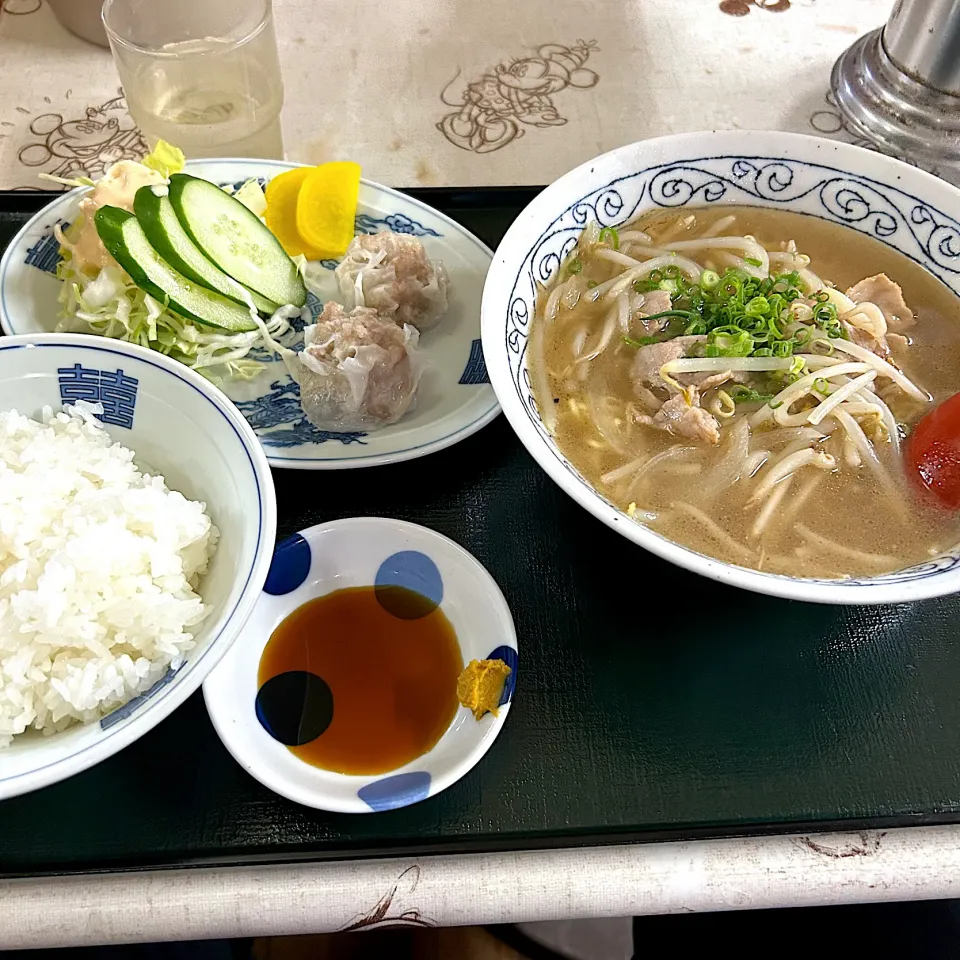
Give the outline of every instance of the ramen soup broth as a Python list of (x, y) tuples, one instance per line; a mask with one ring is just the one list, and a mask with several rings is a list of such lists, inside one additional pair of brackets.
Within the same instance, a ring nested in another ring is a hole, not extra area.
[[(636, 520), (673, 541), (726, 562), (791, 576), (825, 578), (880, 574), (930, 559), (960, 542), (960, 517), (923, 504), (904, 475), (899, 444), (920, 417), (960, 389), (960, 321), (957, 298), (947, 287), (908, 258), (858, 231), (797, 214), (760, 208), (717, 207), (652, 213), (614, 232), (589, 227), (553, 283), (539, 295), (528, 361), (542, 418), (564, 454), (602, 495)], [(793, 365), (793, 369), (734, 371), (735, 381), (721, 376), (744, 359), (728, 355), (744, 337), (736, 328), (691, 342), (680, 356), (708, 358), (713, 368), (688, 374), (671, 372), (672, 385), (659, 377), (660, 362), (649, 350), (648, 381), (638, 376), (638, 354), (656, 342), (668, 343), (686, 332), (696, 312), (648, 320), (643, 317), (691, 305), (675, 294), (699, 281), (704, 288), (730, 269), (760, 278), (794, 273), (778, 289), (800, 294), (775, 325), (782, 338), (795, 328), (794, 342), (787, 357), (751, 356), (746, 365)], [(876, 304), (857, 307), (839, 293), (881, 273), (898, 285), (917, 322), (887, 317), (889, 284)], [(814, 424), (808, 416), (844, 387), (848, 396)], [(907, 390), (871, 364), (878, 354), (907, 379)], [(697, 424), (677, 427), (668, 415), (667, 402)], [(775, 400), (793, 383), (801, 394), (784, 405)], [(633, 282), (639, 267), (654, 260), (661, 266)], [(724, 348), (722, 358), (709, 358), (708, 342)], [(846, 344), (861, 345), (857, 356), (838, 348)]]

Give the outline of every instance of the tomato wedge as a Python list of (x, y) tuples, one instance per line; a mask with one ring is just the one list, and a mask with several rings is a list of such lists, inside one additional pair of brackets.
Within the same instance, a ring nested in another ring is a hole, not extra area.
[(918, 422), (907, 441), (905, 449), (905, 465), (908, 473), (917, 483), (943, 506), (955, 510), (960, 509), (960, 394), (956, 394), (944, 402)]

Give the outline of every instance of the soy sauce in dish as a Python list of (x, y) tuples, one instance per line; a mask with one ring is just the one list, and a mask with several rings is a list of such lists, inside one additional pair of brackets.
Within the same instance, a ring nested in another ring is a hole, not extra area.
[(428, 598), (402, 587), (376, 588), (372, 586), (342, 589), (307, 602), (288, 615), (273, 632), (260, 658), (256, 711), (263, 726), (303, 761), (319, 768), (347, 774), (379, 774), (401, 767), (433, 748), (458, 712), (457, 679), (464, 665), (455, 630), (441, 609)]

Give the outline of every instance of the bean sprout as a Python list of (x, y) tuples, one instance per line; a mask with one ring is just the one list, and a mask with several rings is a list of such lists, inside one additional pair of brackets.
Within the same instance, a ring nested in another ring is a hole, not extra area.
[(832, 341), (835, 348), (853, 356), (877, 370), (879, 374), (891, 380), (909, 396), (921, 402), (926, 403), (930, 401), (930, 396), (921, 390), (900, 371), (895, 367), (872, 352), (861, 346), (841, 338)]
[(791, 485), (794, 477), (790, 476), (777, 486), (770, 495), (758, 515), (751, 530), (751, 535), (755, 539), (761, 536)]
[(694, 282), (698, 282), (702, 272), (699, 266), (693, 261), (677, 255), (668, 255), (653, 258), (593, 288), (589, 292), (590, 300), (596, 300), (608, 296), (615, 297), (625, 290), (634, 282), (642, 278), (655, 270), (662, 269), (669, 266), (674, 266)]
[(780, 481), (805, 466), (813, 466), (825, 470), (833, 470), (837, 464), (834, 457), (824, 452), (810, 448), (794, 452), (766, 471), (750, 499), (756, 501), (761, 499)]
[(858, 393), (861, 389), (865, 388), (877, 378), (876, 370), (871, 370), (842, 385), (828, 397), (814, 410), (809, 415), (808, 422), (814, 425), (818, 424), (836, 408), (850, 397)]

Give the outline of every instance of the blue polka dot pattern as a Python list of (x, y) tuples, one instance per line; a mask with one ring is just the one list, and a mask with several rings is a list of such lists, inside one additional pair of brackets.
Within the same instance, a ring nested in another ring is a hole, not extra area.
[(500, 646), (491, 652), (485, 659), (492, 660), (503, 660), (511, 668), (511, 672), (506, 679), (499, 703), (501, 706), (511, 701), (515, 689), (518, 663), (518, 655), (516, 649), (506, 646)]
[[(429, 614), (441, 604), (443, 597), (443, 581), (436, 564), (425, 553), (410, 550), (395, 553), (381, 563), (375, 579), (375, 593), (382, 607), (393, 615), (403, 619), (416, 619)], [(411, 603), (407, 590), (423, 597), (423, 603)]]
[(394, 775), (365, 785), (358, 792), (358, 797), (373, 810), (379, 812), (403, 807), (427, 798), (432, 776), (425, 770)]
[(309, 544), (301, 534), (297, 533), (278, 544), (275, 549), (270, 569), (263, 589), (267, 594), (278, 596), (291, 593), (304, 583), (309, 573), (311, 562), (311, 552)]
[(319, 675), (297, 670), (283, 673), (269, 679), (260, 687), (255, 702), (255, 709), (258, 720), (267, 732), (275, 739), (288, 746), (299, 746), (314, 740), (327, 730), (332, 721), (334, 709), (333, 696), (328, 684)]

